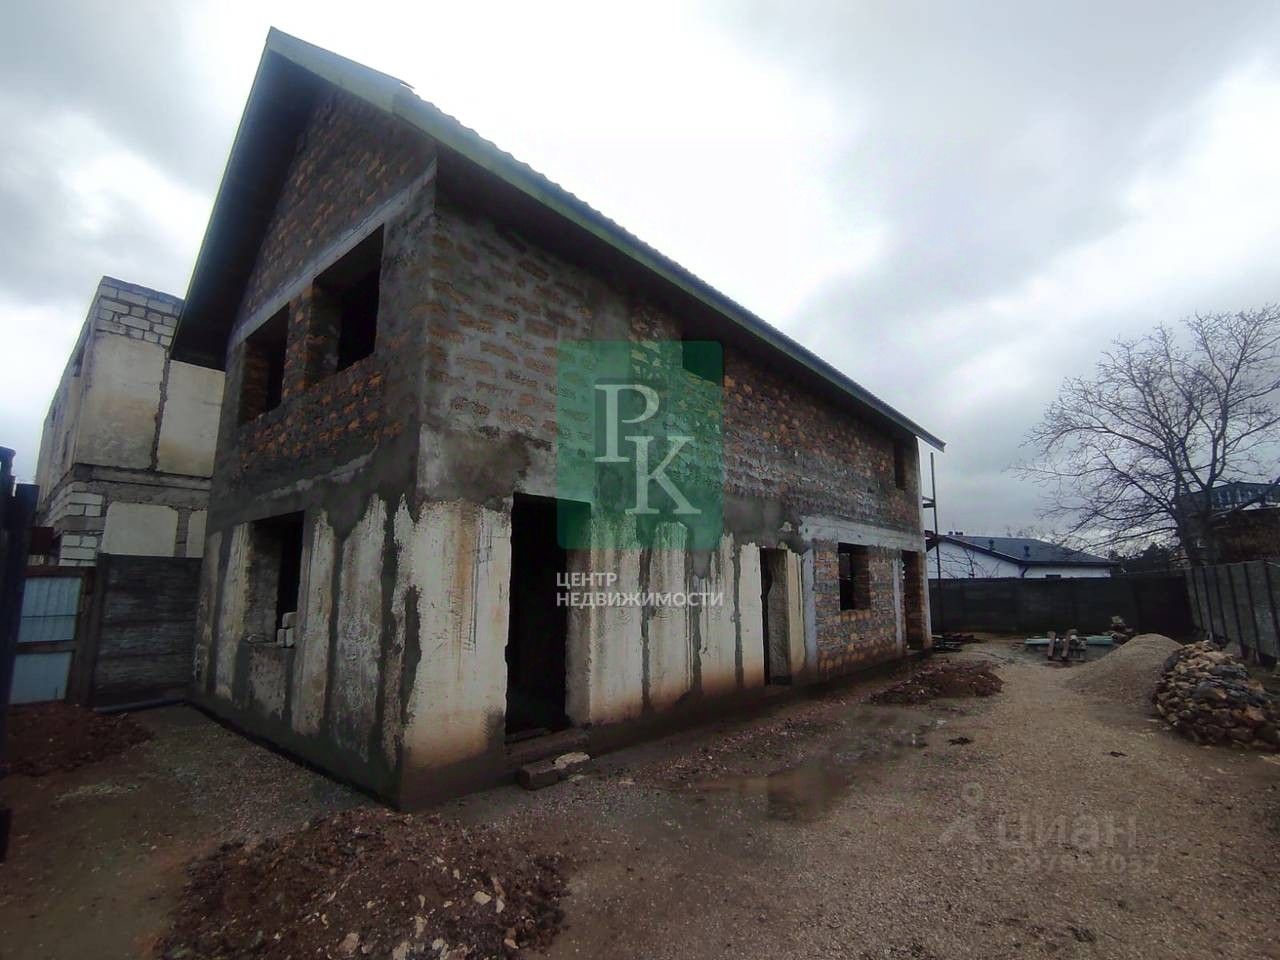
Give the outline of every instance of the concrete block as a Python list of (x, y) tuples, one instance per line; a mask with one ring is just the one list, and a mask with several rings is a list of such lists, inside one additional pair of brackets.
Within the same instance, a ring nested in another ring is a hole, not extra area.
[(178, 518), (178, 510), (164, 505), (128, 503), (115, 501), (107, 509), (103, 548), (106, 553), (148, 556), (173, 556)]
[(561, 778), (560, 772), (553, 761), (544, 760), (521, 767), (517, 772), (517, 782), (527, 790), (538, 790), (557, 783)]
[(276, 639), (277, 645), (283, 647), (288, 645), (286, 642), (288, 631), (283, 628), (278, 628), (276, 631)]
[(175, 361), (170, 363), (167, 394), (156, 453), (158, 467), (167, 472), (206, 477), (211, 476), (225, 376), (220, 372)]
[(570, 752), (557, 757), (551, 762), (561, 779), (567, 779), (571, 774), (584, 772), (590, 767), (591, 758), (586, 752)]
[(283, 614), (281, 620), (282, 627), (287, 628), (292, 628), (296, 626), (297, 618), (297, 611), (291, 611)]
[(188, 517), (187, 536), (185, 550), (186, 556), (195, 558), (203, 556), (206, 536), (207, 510), (197, 510), (191, 512)]

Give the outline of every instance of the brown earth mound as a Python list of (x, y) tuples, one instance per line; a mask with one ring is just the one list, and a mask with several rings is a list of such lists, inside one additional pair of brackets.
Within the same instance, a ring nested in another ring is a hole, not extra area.
[(42, 776), (55, 771), (65, 771), (121, 753), (131, 746), (150, 739), (152, 734), (126, 714), (107, 715), (61, 702), (14, 706), (8, 714), (8, 751), (11, 773), (32, 776)]
[(981, 697), (991, 696), (1001, 690), (1002, 682), (985, 663), (965, 661), (944, 661), (926, 665), (904, 680), (869, 698), (875, 703), (916, 704), (927, 702), (936, 698)]
[(522, 948), (543, 946), (553, 938), (564, 918), (558, 903), (566, 890), (561, 856), (540, 854), (484, 828), (469, 829), (431, 815), (409, 816), (367, 807), (316, 820), (300, 831), (254, 844), (230, 843), (189, 867), (189, 879), (170, 931), (160, 946), (164, 960), (246, 957), (276, 960), (307, 958), (490, 958), (515, 956)]
[(1077, 667), (1066, 681), (1067, 686), (1092, 699), (1143, 708), (1149, 701), (1152, 692), (1160, 678), (1165, 660), (1182, 646), (1175, 641), (1160, 634), (1140, 634), (1099, 659)]

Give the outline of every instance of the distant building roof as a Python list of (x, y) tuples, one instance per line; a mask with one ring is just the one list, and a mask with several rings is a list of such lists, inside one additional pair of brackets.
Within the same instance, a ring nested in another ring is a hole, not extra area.
[(1017, 537), (990, 537), (948, 533), (933, 537), (934, 541), (947, 541), (965, 546), (1024, 565), (1116, 566), (1114, 562), (1101, 557), (1033, 538)]

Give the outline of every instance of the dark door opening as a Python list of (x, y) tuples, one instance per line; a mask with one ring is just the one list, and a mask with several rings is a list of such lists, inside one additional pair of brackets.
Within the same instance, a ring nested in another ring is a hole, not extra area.
[(761, 548), (762, 613), (764, 640), (765, 678), (767, 684), (791, 684), (791, 674), (789, 660), (789, 632), (786, 564), (786, 550)]
[(923, 649), (925, 638), (924, 620), (923, 565), (923, 554), (916, 551), (902, 551), (902, 574), (903, 578), (901, 598), (905, 636), (908, 649), (917, 650)]
[(568, 551), (559, 545), (557, 534), (557, 503), (556, 499), (516, 495), (512, 511), (512, 557), (509, 625), (506, 658), (508, 672), (506, 730), (508, 735), (555, 731), (570, 726), (566, 711), (566, 653), (568, 607), (557, 603), (557, 594), (563, 592), (557, 577), (567, 571)]

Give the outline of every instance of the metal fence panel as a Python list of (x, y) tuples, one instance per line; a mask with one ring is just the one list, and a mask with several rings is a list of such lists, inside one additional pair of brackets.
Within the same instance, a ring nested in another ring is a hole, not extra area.
[(30, 653), (15, 657), (11, 694), (11, 703), (18, 704), (60, 700), (65, 696), (69, 669), (72, 655), (69, 651), (48, 653)]
[(74, 640), (82, 579), (78, 576), (65, 577), (52, 576), (30, 578), (25, 582), (18, 643), (61, 642)]

